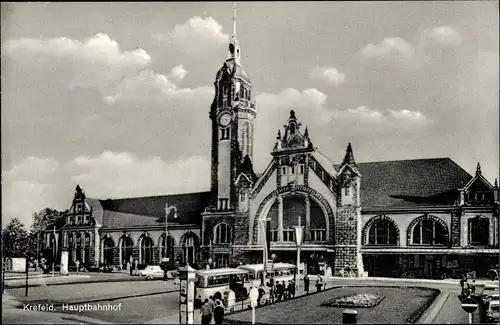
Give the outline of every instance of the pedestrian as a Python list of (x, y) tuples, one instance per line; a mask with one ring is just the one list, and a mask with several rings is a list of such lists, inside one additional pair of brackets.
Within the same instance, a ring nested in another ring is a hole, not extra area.
[(282, 287), (281, 283), (278, 280), (276, 283), (275, 293), (276, 291), (277, 301), (280, 302), (281, 302), (283, 294)]
[(463, 275), (460, 281), (461, 291), (461, 295), (464, 296), (465, 296), (465, 289), (466, 279), (465, 275)]
[(78, 259), (76, 262), (76, 272), (78, 275), (79, 271), (80, 262)]
[(471, 291), (473, 296), (474, 294), (475, 296), (476, 288), (475, 280), (472, 280)]
[(234, 291), (230, 289), (228, 293), (228, 308), (230, 312), (234, 311), (235, 302), (236, 300), (236, 296)]
[(262, 285), (260, 285), (258, 289), (258, 293), (259, 293), (258, 297), (257, 306), (260, 307), (262, 298), (264, 296), (265, 292)]
[(217, 300), (215, 305), (214, 314), (213, 313), (214, 317), (215, 324), (222, 324), (224, 319), (224, 308), (222, 305), (222, 304), (221, 300)]
[(309, 295), (309, 290), (310, 280), (307, 274), (306, 275), (304, 278), (304, 289), (307, 295), (308, 293)]
[(201, 320), (201, 324), (210, 324), (212, 318), (211, 307), (209, 303), (209, 299), (206, 298), (204, 303), (201, 307), (200, 311), (202, 319)]
[(283, 290), (284, 288), (283, 296), (283, 300), (285, 301), (289, 299), (289, 282), (287, 285), (284, 280), (283, 283)]
[(317, 292), (321, 292), (322, 285), (323, 285), (322, 283), (321, 276), (318, 275), (318, 280), (317, 278), (316, 284)]
[(295, 287), (292, 282), (291, 280), (289, 281), (288, 282), (288, 300), (292, 299), (294, 288), (295, 290)]
[(213, 314), (215, 306), (215, 300), (214, 296), (210, 296), (209, 298), (208, 305), (209, 305), (211, 314)]
[(291, 285), (290, 290), (291, 299), (295, 298), (296, 290), (296, 285), (294, 281), (291, 281)]

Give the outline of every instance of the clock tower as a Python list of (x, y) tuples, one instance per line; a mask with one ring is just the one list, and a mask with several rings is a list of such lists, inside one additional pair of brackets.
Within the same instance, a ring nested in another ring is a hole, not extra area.
[(242, 256), (238, 251), (239, 245), (246, 245), (249, 237), (248, 216), (251, 189), (256, 179), (252, 164), (253, 154), (253, 143), (254, 121), (257, 114), (254, 101), (252, 101), (252, 87), (249, 77), (242, 67), (241, 62), (241, 47), (236, 38), (236, 11), (234, 8), (233, 19), (233, 35), (229, 44), (228, 55), (222, 66), (217, 72), (214, 84), (215, 88), (215, 95), (210, 110), (210, 117), (212, 129), (211, 168), (211, 197), (210, 204), (202, 215), (202, 258), (205, 262), (212, 261), (212, 266), (223, 267), (237, 263)]
[(210, 118), (212, 122), (212, 147), (211, 154), (212, 158), (211, 181), (211, 208), (220, 211), (238, 210), (240, 201), (236, 183), (240, 173), (252, 174), (251, 165), (253, 154), (253, 141), (254, 121), (256, 117), (255, 103), (251, 96), (252, 85), (247, 74), (243, 69), (241, 63), (241, 48), (236, 38), (236, 11), (234, 8), (233, 19), (233, 35), (230, 42), (227, 58), (217, 73), (215, 81), (215, 96), (210, 111)]

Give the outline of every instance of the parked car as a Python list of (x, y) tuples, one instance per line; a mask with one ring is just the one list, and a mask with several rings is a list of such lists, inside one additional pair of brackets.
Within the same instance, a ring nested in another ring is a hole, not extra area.
[(496, 296), (496, 300), (498, 300), (499, 290), (499, 285), (497, 284), (486, 284), (483, 291), (483, 297), (488, 300), (491, 300), (492, 297)]
[(138, 271), (139, 276), (144, 277), (148, 280), (153, 279), (163, 279), (164, 275), (164, 271), (162, 269), (159, 265), (148, 265), (143, 269)]
[(496, 300), (491, 300), (487, 311), (487, 315), (488, 323), (498, 323), (500, 319), (499, 318), (499, 311), (500, 303), (498, 299), (498, 295), (497, 294)]

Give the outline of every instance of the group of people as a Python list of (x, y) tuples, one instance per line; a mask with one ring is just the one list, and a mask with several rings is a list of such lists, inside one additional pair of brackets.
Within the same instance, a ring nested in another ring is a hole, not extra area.
[(288, 284), (284, 281), (281, 282), (277, 281), (275, 286), (272, 288), (273, 292), (273, 297), (275, 297), (277, 302), (285, 301), (294, 298), (296, 293), (296, 288), (294, 280), (290, 280), (289, 279)]
[(476, 285), (472, 275), (468, 274), (464, 274), (460, 281), (461, 291), (461, 296), (465, 297), (470, 295), (474, 295), (476, 291)]
[(206, 298), (200, 309), (201, 315), (201, 324), (211, 324), (213, 319), (215, 324), (222, 324), (224, 319), (225, 309), (220, 296), (215, 297), (213, 296), (208, 297), (210, 298)]

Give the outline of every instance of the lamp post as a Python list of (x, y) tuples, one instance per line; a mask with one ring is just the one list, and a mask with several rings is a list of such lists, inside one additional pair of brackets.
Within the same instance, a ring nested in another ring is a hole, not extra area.
[(270, 219), (268, 217), (267, 219), (263, 219), (259, 220), (261, 224), (261, 243), (263, 246), (263, 270), (261, 284), (265, 286), (265, 281), (267, 277), (267, 263), (269, 254), (268, 250), (267, 239), (268, 241), (267, 234), (267, 223)]
[(295, 271), (295, 284), (298, 291), (299, 285), (299, 281), (297, 281), (297, 276), (299, 271), (300, 261), (300, 251), (303, 239), (303, 231), (304, 227), (302, 226), (301, 225), (301, 218), (299, 215), (298, 220), (298, 226), (294, 226), (295, 234), (295, 239), (297, 250), (296, 273)]
[(271, 256), (272, 261), (271, 268), (271, 299), (274, 304), (274, 289), (275, 285), (274, 280), (274, 263), (276, 258), (276, 254), (274, 253), (272, 253)]
[(175, 206), (169, 206), (168, 203), (165, 203), (165, 250), (164, 257), (166, 260), (166, 262), (169, 262), (168, 251), (167, 253), (169, 231), (168, 230), (168, 215), (172, 210), (175, 212), (174, 215), (174, 219), (177, 219), (177, 210)]
[(54, 224), (53, 233), (54, 237), (53, 252), (52, 271), (52, 277), (54, 277), (55, 273), (55, 263), (57, 256), (57, 248), (56, 231), (56, 227)]

